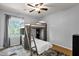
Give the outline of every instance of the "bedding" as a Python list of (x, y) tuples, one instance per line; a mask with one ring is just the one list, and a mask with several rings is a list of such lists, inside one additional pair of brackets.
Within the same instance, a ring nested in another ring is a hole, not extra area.
[[(35, 40), (37, 48), (38, 54), (42, 54), (43, 52), (48, 50), (48, 49), (52, 47), (52, 44), (49, 42), (45, 41), (35, 38)], [(33, 48), (34, 46), (34, 42), (32, 40), (31, 45)], [(34, 48), (34, 50), (35, 50), (35, 49)]]
[[(50, 42), (41, 40), (34, 37), (34, 39), (36, 43), (38, 54), (42, 54), (43, 52), (48, 50), (48, 49), (52, 47), (52, 44)], [(32, 39), (31, 46), (34, 47), (35, 46), (33, 41), (33, 37), (30, 38), (32, 38), (31, 41)], [(22, 42), (24, 38), (24, 37), (23, 35), (22, 38)], [(35, 50), (34, 48), (33, 50)]]
[[(20, 46), (16, 46), (5, 49), (2, 51), (0, 51), (0, 56), (13, 56), (11, 55), (15, 56), (13, 55), (20, 56), (29, 56), (30, 55), (30, 51), (25, 50), (21, 44)], [(52, 47), (52, 43), (51, 45), (50, 42), (45, 41), (35, 38), (36, 46), (37, 46), (37, 50), (39, 55), (46, 51), (50, 48)], [(34, 46), (34, 42), (32, 40), (31, 45), (32, 43), (32, 48)], [(34, 48), (34, 50), (35, 50), (35, 49)]]

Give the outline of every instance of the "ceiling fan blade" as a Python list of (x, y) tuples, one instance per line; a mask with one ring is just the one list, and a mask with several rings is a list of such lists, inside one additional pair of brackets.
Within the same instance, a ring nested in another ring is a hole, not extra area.
[(40, 6), (44, 5), (42, 4), (44, 3), (39, 3)]
[(35, 6), (41, 5), (39, 6), (41, 6), (44, 4), (42, 3), (38, 3), (40, 4), (35, 4)]
[(35, 4), (35, 6), (38, 6), (40, 4)]
[(40, 12), (41, 11), (38, 11), (38, 15)]
[(32, 12), (36, 9), (34, 9), (28, 12)]
[(49, 9), (47, 8), (41, 8), (39, 9), (47, 11)]
[(34, 7), (34, 6), (30, 4), (26, 4), (29, 6)]

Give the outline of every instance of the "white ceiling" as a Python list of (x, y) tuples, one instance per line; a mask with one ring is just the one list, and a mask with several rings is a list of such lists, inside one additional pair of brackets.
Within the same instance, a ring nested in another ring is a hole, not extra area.
[[(27, 6), (26, 7), (24, 3), (0, 3), (0, 10), (8, 11), (9, 12), (13, 12), (25, 14), (36, 17), (43, 17), (48, 14), (58, 12), (62, 10), (65, 10), (70, 8), (78, 4), (76, 3), (47, 3), (44, 5), (48, 7), (48, 11), (43, 11), (39, 14), (36, 12), (35, 11), (31, 13), (28, 13), (30, 12), (28, 11), (33, 9)], [(26, 11), (23, 10), (26, 9)]]

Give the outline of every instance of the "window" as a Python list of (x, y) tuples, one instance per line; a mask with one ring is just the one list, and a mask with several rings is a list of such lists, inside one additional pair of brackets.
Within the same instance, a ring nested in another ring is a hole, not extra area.
[(20, 44), (20, 28), (24, 26), (24, 20), (21, 18), (15, 17), (11, 17), (9, 20), (8, 31), (8, 35), (10, 39), (10, 42), (11, 46)]

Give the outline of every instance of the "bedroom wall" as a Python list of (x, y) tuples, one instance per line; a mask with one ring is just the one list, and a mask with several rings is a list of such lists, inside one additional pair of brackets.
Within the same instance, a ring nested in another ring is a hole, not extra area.
[(3, 44), (4, 36), (4, 26), (5, 22), (4, 24), (5, 15), (3, 14), (7, 14), (20, 17), (24, 17), (24, 22), (25, 24), (37, 22), (39, 20), (29, 17), (31, 16), (19, 14), (9, 12), (1, 11), (0, 12), (0, 48), (3, 48)]
[(79, 5), (77, 6), (76, 6), (67, 10), (66, 10), (59, 12), (53, 14), (53, 13), (50, 15), (45, 16), (43, 19), (43, 20), (47, 22), (48, 26), (48, 41), (49, 41), (53, 44), (57, 44), (64, 47), (71, 49), (72, 49), (72, 35), (75, 34), (79, 34)]

